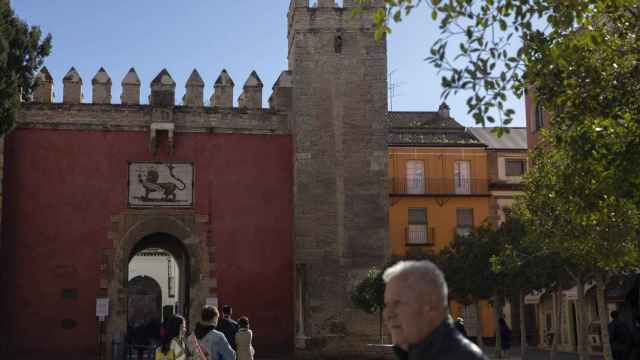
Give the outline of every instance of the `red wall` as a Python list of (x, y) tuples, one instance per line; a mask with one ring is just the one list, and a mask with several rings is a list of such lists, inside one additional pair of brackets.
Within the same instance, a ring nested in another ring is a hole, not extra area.
[[(5, 159), (5, 202), (3, 218), (3, 238), (7, 283), (0, 296), (8, 315), (8, 328), (14, 348), (38, 352), (95, 352), (98, 329), (95, 317), (95, 300), (99, 285), (99, 268), (101, 249), (113, 246), (107, 235), (110, 216), (121, 213), (127, 206), (127, 161), (169, 160), (166, 150), (160, 149), (156, 158), (150, 157), (148, 132), (108, 132), (18, 129), (8, 137)], [(293, 314), (292, 175), (291, 136), (188, 134), (176, 134), (176, 148), (171, 160), (195, 162), (195, 209), (198, 214), (211, 215), (213, 236), (216, 242), (216, 273), (220, 304), (233, 304), (236, 316), (248, 315), (254, 328), (256, 349), (260, 352), (291, 352), (293, 347)], [(79, 288), (77, 300), (62, 300), (62, 288)], [(73, 330), (61, 330), (61, 319), (75, 319), (79, 325)]]

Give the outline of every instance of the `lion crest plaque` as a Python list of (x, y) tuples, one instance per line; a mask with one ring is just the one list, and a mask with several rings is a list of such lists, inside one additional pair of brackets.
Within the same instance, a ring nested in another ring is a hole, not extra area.
[(193, 163), (179, 162), (130, 162), (128, 172), (128, 205), (131, 207), (193, 207), (193, 184), (194, 174)]

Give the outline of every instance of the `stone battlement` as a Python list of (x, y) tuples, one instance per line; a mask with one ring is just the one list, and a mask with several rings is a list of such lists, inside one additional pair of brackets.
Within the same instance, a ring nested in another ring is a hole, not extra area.
[[(251, 112), (255, 111), (288, 112), (291, 102), (291, 71), (282, 72), (273, 87), (273, 92), (269, 100), (269, 109), (263, 109), (262, 102), (263, 82), (254, 70), (245, 81), (242, 92), (238, 98), (238, 107), (234, 108), (233, 104), (234, 88), (235, 84), (226, 70), (222, 70), (214, 84), (214, 92), (209, 101), (210, 107), (217, 111), (230, 111)], [(149, 105), (153, 107), (176, 107), (175, 92), (176, 83), (167, 70), (163, 69), (150, 83)], [(195, 68), (186, 82), (186, 92), (182, 100), (182, 107), (201, 108), (205, 107), (204, 98), (204, 92), (205, 82)], [(105, 68), (100, 68), (92, 80), (92, 95), (91, 104), (100, 105), (112, 104), (112, 81)], [(84, 104), (84, 98), (82, 89), (83, 79), (73, 66), (63, 78), (63, 104)], [(135, 70), (132, 67), (122, 80), (122, 91), (120, 98), (122, 105), (140, 105), (140, 92), (141, 82)], [(32, 102), (40, 104), (53, 104), (53, 78), (45, 66), (36, 76), (36, 87), (33, 94)]]
[[(357, 0), (343, 0), (343, 6), (338, 6), (334, 0), (317, 0), (316, 6), (310, 6), (310, 0), (291, 0), (289, 11), (289, 33), (294, 29), (302, 29), (300, 28), (319, 30), (324, 29), (355, 30), (364, 27), (373, 27), (373, 15), (375, 11), (385, 7), (384, 0), (368, 0), (364, 4), (360, 5)], [(353, 15), (352, 10), (360, 7), (362, 11), (359, 14)]]

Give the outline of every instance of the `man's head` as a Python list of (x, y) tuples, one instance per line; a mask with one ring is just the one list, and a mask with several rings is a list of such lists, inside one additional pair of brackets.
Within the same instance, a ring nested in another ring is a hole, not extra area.
[(232, 314), (232, 309), (231, 305), (225, 304), (227, 305), (223, 305), (222, 310), (223, 316), (231, 316)]
[(407, 350), (409, 344), (416, 344), (428, 337), (439, 324), (447, 318), (447, 286), (442, 272), (431, 261), (402, 261), (384, 271), (383, 278), (386, 284), (384, 317), (392, 337), (393, 343)]
[(214, 306), (205, 306), (202, 310), (201, 314), (201, 318), (203, 322), (214, 325), (214, 326), (217, 325), (219, 317), (219, 313), (218, 309)]

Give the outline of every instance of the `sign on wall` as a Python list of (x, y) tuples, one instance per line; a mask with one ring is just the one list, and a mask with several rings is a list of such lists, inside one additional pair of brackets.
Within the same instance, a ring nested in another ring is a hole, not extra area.
[(193, 206), (193, 186), (194, 174), (193, 163), (177, 162), (129, 162), (128, 203), (129, 207), (189, 207)]

